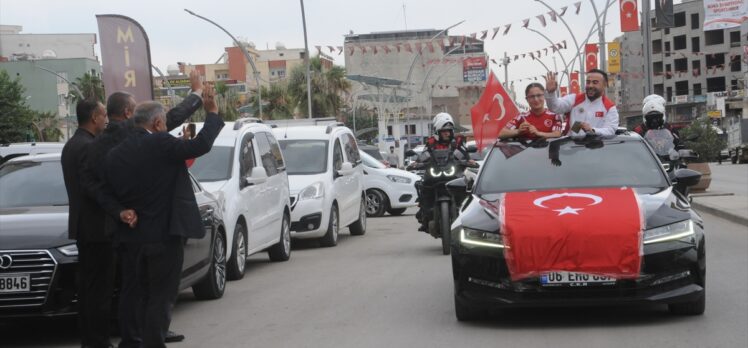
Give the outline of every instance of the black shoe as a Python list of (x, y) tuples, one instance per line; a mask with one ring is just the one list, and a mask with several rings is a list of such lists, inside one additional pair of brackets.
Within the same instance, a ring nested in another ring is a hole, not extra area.
[(428, 234), (428, 230), (427, 225), (423, 224), (419, 226), (418, 231), (425, 232), (427, 232)]
[(166, 335), (165, 336), (165, 342), (167, 343), (180, 342), (184, 340), (185, 336), (181, 334), (178, 334), (172, 331), (167, 331)]

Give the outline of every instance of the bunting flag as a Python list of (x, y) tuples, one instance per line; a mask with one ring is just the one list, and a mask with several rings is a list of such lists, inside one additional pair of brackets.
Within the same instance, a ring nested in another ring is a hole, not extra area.
[(500, 29), (500, 27), (496, 27), (494, 28), (493, 29), (493, 33), (491, 39), (491, 40), (495, 39), (496, 36)]
[(480, 41), (481, 40), (485, 40), (487, 36), (488, 32), (487, 30), (483, 30), (481, 33)]
[(524, 19), (523, 22), (523, 23), (522, 27), (527, 28), (529, 24), (530, 20), (529, 17), (528, 19)]
[(561, 13), (558, 14), (558, 16), (563, 17), (566, 12), (568, 8), (568, 6), (565, 6), (561, 8)]
[(507, 24), (506, 26), (505, 24), (505, 29), (502, 35), (505, 36), (509, 31), (511, 27), (511, 24)]
[(354, 55), (355, 49), (355, 47), (350, 47), (350, 54), (351, 56)]
[(563, 45), (563, 49), (567, 49), (567, 44), (566, 40), (564, 40), (562, 41)]
[(413, 52), (410, 43), (406, 43), (405, 42), (404, 47), (406, 51), (411, 53)]
[(315, 46), (315, 47), (318, 52), (318, 54), (321, 54), (321, 46)]
[(362, 54), (366, 54), (367, 51), (366, 46), (361, 46), (360, 49), (361, 47)]
[(428, 42), (427, 45), (428, 48), (430, 53), (434, 53), (434, 47), (433, 42)]
[(497, 64), (498, 66), (498, 64), (492, 57), (490, 60), (493, 64)]
[(376, 55), (378, 51), (377, 48), (377, 47), (378, 46), (375, 45), (371, 46), (373, 54)]
[(621, 32), (626, 32), (639, 31), (638, 6), (637, 1), (633, 0), (619, 0)]
[(574, 5), (576, 8), (575, 14), (578, 15), (580, 11), (581, 7), (581, 1), (577, 2)]
[(536, 16), (536, 17), (539, 21), (541, 23), (542, 27), (546, 27), (546, 22), (545, 18), (543, 14), (539, 15)]
[(557, 15), (555, 11), (556, 10), (551, 10), (553, 11), (549, 11), (548, 14), (550, 18), (553, 22), (557, 22)]
[(401, 51), (401, 43), (398, 43), (394, 46), (396, 46), (396, 49), (399, 54)]
[(388, 45), (383, 45), (382, 48), (384, 49), (385, 53), (385, 54), (389, 54), (391, 51), (391, 50)]
[(445, 47), (445, 43), (444, 40), (439, 40), (438, 43), (439, 46), (442, 51), (444, 51)]
[(330, 53), (333, 53), (335, 50), (336, 49), (332, 46), (327, 46), (328, 49)]
[(415, 45), (416, 49), (420, 55), (421, 53), (422, 55), (423, 47), (423, 46), (421, 42), (417, 42)]
[(470, 36), (471, 38), (476, 39), (477, 37), (477, 33), (471, 33)]
[(338, 55), (340, 55), (343, 51), (343, 47), (341, 46), (339, 46), (337, 47), (338, 51)]

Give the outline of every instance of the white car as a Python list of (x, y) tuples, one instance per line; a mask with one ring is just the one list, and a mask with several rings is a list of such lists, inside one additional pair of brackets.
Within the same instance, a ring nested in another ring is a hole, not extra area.
[(30, 142), (26, 143), (22, 143), (0, 144), (0, 164), (4, 163), (13, 158), (22, 156), (31, 155), (53, 153), (61, 153), (65, 143), (57, 142)]
[(292, 236), (296, 238), (319, 238), (321, 246), (328, 247), (337, 245), (339, 229), (348, 225), (351, 235), (363, 235), (366, 230), (366, 215), (363, 178), (363, 169), (357, 144), (352, 131), (338, 122), (325, 126), (291, 126), (272, 129), (280, 143), (286, 162), (289, 180), (291, 199)]
[(373, 217), (380, 217), (386, 212), (392, 215), (401, 215), (408, 207), (412, 207), (417, 205), (416, 201), (418, 196), (415, 186), (415, 182), (421, 179), (418, 175), (402, 170), (388, 167), (373, 157), (362, 151), (360, 154), (364, 165), (364, 183), (366, 191), (366, 211), (368, 216)]
[[(233, 280), (243, 278), (246, 259), (250, 255), (267, 250), (271, 261), (285, 261), (289, 259), (291, 251), (290, 222), (291, 217), (288, 178), (282, 153), (270, 127), (253, 118), (246, 118), (231, 122), (227, 122), (216, 139), (210, 152), (196, 159), (189, 170), (205, 189), (218, 197), (226, 228), (226, 238), (230, 245), (227, 264), (227, 278)], [(180, 137), (181, 127), (171, 132)], [(196, 123), (197, 132), (202, 128), (203, 123)]]

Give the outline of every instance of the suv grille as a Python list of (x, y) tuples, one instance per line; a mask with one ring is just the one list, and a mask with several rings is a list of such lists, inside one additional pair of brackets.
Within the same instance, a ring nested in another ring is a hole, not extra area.
[(12, 263), (10, 267), (6, 269), (0, 269), (0, 274), (4, 275), (11, 274), (30, 274), (31, 290), (27, 292), (9, 293), (4, 293), (0, 294), (0, 309), (11, 309), (16, 308), (40, 306), (44, 304), (56, 267), (57, 263), (48, 251), (44, 250), (30, 250), (26, 251), (0, 251), (0, 256), (7, 255), (12, 258)]

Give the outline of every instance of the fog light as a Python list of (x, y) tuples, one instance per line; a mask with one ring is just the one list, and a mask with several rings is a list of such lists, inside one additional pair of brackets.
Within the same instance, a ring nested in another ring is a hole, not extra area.
[(308, 224), (307, 228), (308, 230), (312, 230), (314, 227), (314, 225), (310, 223), (311, 224)]

